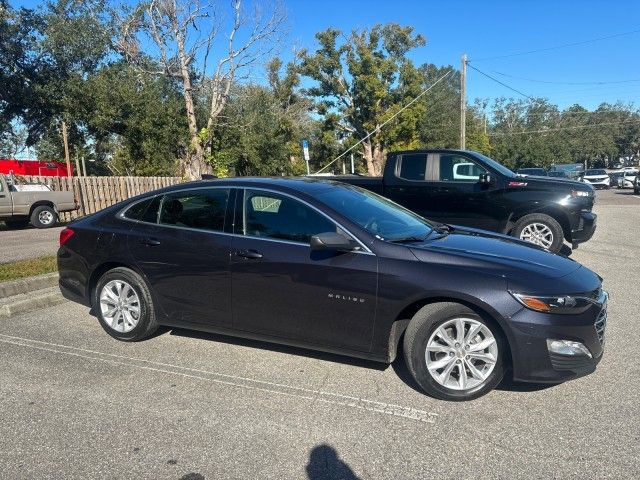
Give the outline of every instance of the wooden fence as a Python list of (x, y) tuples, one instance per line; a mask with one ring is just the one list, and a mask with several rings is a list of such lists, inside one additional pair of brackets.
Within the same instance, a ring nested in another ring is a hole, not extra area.
[(68, 221), (89, 214), (94, 213), (118, 202), (145, 192), (180, 183), (182, 179), (178, 177), (57, 177), (35, 176), (24, 176), (23, 178), (28, 182), (47, 184), (53, 191), (72, 191), (80, 206), (76, 211), (61, 213), (60, 221)]

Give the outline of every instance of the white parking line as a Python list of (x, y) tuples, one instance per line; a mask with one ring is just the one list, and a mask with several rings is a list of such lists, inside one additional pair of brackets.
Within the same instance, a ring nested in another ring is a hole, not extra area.
[[(92, 360), (162, 373), (182, 376), (188, 378), (208, 381), (228, 386), (247, 389), (319, 402), (347, 407), (420, 421), (427, 423), (434, 423), (437, 414), (409, 407), (317, 390), (309, 389), (203, 370), (102, 352), (26, 338), (0, 334), (0, 342), (8, 344)], [(130, 362), (138, 362), (156, 366), (137, 365)], [(99, 356), (113, 357), (120, 360), (101, 358)], [(65, 351), (60, 349), (72, 350)]]

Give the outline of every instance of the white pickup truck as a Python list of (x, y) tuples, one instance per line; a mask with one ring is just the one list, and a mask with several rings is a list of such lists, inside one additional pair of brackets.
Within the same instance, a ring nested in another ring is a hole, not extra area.
[(72, 211), (78, 208), (77, 203), (72, 192), (51, 191), (46, 185), (38, 184), (20, 184), (13, 178), (0, 174), (0, 221), (4, 221), (9, 227), (24, 227), (30, 222), (35, 228), (48, 228), (57, 224), (60, 212)]

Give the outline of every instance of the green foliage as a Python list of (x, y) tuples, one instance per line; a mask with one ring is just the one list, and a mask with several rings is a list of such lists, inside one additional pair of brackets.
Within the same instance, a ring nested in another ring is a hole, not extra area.
[(373, 134), (363, 144), (362, 154), (368, 162), (369, 171), (373, 173), (380, 169), (384, 158), (384, 151), (389, 148), (409, 146), (418, 142), (415, 128), (422, 111), (422, 105), (417, 105), (402, 113), (391, 128), (380, 129), (380, 125), (400, 109), (407, 101), (420, 92), (420, 77), (412, 63), (406, 56), (409, 51), (426, 43), (421, 35), (414, 33), (412, 28), (393, 24), (377, 25), (368, 30), (354, 31), (342, 41), (341, 31), (331, 28), (315, 34), (320, 46), (313, 54), (305, 50), (300, 53), (301, 63), (298, 71), (316, 82), (306, 93), (317, 100), (317, 112), (323, 116), (337, 114), (340, 119), (335, 125), (345, 137), (363, 139), (369, 134)]
[(554, 164), (567, 163), (581, 163), (585, 162), (589, 165), (603, 166), (612, 165), (621, 157), (636, 157), (640, 144), (640, 113), (631, 106), (618, 104), (603, 104), (594, 111), (588, 111), (577, 104), (563, 111), (545, 99), (519, 100), (501, 98), (495, 101), (491, 111), (492, 123), (490, 130), (492, 156), (512, 168), (531, 166), (549, 167)]

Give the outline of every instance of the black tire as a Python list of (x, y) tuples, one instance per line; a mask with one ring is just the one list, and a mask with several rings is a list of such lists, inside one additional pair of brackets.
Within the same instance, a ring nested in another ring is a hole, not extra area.
[(32, 212), (31, 217), (31, 224), (35, 227), (41, 229), (50, 228), (56, 225), (58, 221), (58, 216), (54, 208), (47, 206), (37, 206)]
[[(500, 330), (491, 322), (465, 306), (457, 303), (442, 302), (426, 305), (415, 314), (405, 332), (403, 345), (406, 364), (414, 379), (426, 394), (438, 399), (452, 401), (463, 401), (476, 399), (494, 389), (501, 381), (505, 373), (506, 344)], [(496, 341), (498, 352), (496, 363), (488, 377), (480, 384), (467, 390), (458, 390), (446, 387), (438, 382), (428, 370), (425, 357), (427, 344), (430, 338), (437, 328), (450, 320), (461, 317), (478, 321), (489, 329)]]
[(29, 225), (29, 218), (21, 218), (17, 219), (5, 220), (5, 222), (8, 228), (16, 229), (25, 228)]
[(512, 231), (513, 237), (521, 238), (521, 234), (526, 227), (536, 223), (545, 225), (550, 231), (552, 235), (552, 242), (548, 249), (550, 252), (557, 253), (560, 251), (564, 243), (564, 234), (561, 225), (552, 217), (548, 215), (536, 213), (527, 215), (517, 221)]
[[(93, 305), (100, 324), (107, 333), (118, 340), (129, 342), (138, 341), (146, 338), (152, 335), (158, 328), (155, 312), (151, 295), (147, 285), (144, 279), (139, 274), (132, 270), (124, 267), (117, 267), (105, 273), (97, 283), (93, 293)], [(126, 333), (117, 331), (109, 325), (103, 314), (100, 303), (100, 294), (107, 283), (114, 280), (118, 280), (123, 281), (130, 285), (138, 296), (140, 303), (140, 310), (138, 322), (134, 328)]]

